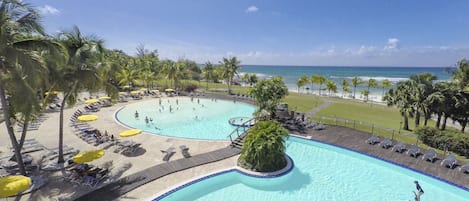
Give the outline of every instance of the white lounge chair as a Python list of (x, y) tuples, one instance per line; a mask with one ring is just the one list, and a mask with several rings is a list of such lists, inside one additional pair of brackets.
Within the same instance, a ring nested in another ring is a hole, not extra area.
[(452, 169), (457, 165), (457, 160), (455, 156), (451, 154), (452, 155), (447, 156), (441, 163), (441, 165)]
[(437, 154), (435, 150), (433, 149), (428, 149), (424, 154), (422, 157), (422, 161), (423, 160), (429, 161), (433, 163), (437, 158)]
[(180, 147), (182, 155), (186, 158), (192, 157), (191, 156), (189, 152), (188, 153), (189, 149), (189, 148), (184, 145), (181, 145)]
[(168, 161), (169, 161), (171, 156), (174, 155), (175, 151), (176, 152), (174, 147), (171, 147), (166, 150), (161, 150), (162, 153), (166, 153), (165, 154), (163, 158), (163, 161), (167, 162)]

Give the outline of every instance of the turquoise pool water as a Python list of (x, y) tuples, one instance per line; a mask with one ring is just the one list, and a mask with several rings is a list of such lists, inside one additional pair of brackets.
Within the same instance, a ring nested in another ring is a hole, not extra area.
[[(226, 137), (233, 131), (234, 127), (229, 124), (229, 120), (234, 117), (251, 117), (256, 108), (254, 106), (239, 102), (205, 99), (201, 98), (199, 99), (195, 98), (192, 100), (188, 97), (170, 97), (168, 98), (156, 99), (129, 104), (116, 113), (117, 120), (129, 127), (141, 129), (146, 132), (177, 137), (198, 139), (221, 140), (228, 140)], [(150, 123), (146, 124), (145, 117), (148, 117)], [(139, 117), (135, 118), (135, 111), (138, 111)]]
[(291, 137), (287, 142), (287, 153), (293, 159), (295, 166), (291, 173), (275, 178), (258, 178), (247, 176), (236, 171), (229, 171), (200, 181), (182, 188), (163, 198), (155, 198), (155, 200), (173, 201), (177, 200), (222, 201), (258, 201), (262, 200), (275, 201), (382, 201), (400, 201), (415, 200), (412, 191), (416, 190), (413, 180), (418, 180), (425, 192), (421, 197), (421, 201), (467, 201), (469, 197), (469, 192), (416, 172), (358, 153), (333, 146), (299, 138)]

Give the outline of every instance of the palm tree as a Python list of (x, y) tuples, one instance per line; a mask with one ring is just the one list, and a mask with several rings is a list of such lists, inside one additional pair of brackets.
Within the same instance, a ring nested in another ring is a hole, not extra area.
[(256, 83), (257, 83), (258, 79), (256, 74), (255, 73), (251, 73), (253, 74), (250, 74), (248, 81), (248, 82), (250, 85), (251, 86)]
[(326, 81), (327, 80), (326, 77), (319, 75), (312, 75), (312, 78), (311, 76), (312, 83), (320, 84), (319, 85), (319, 87), (318, 92), (320, 96), (321, 94), (322, 86)]
[(126, 85), (131, 86), (129, 87), (134, 87), (135, 83), (139, 77), (139, 74), (137, 69), (126, 66), (126, 67), (121, 68), (119, 72), (116, 73), (116, 77), (118, 81), (119, 85), (123, 86)]
[(69, 32), (62, 32), (58, 35), (58, 39), (63, 45), (65, 47), (69, 57), (64, 65), (60, 66), (58, 70), (60, 76), (52, 78), (55, 80), (59, 90), (63, 91), (64, 95), (60, 108), (59, 127), (59, 152), (58, 163), (64, 163), (63, 152), (63, 127), (64, 115), (63, 111), (66, 104), (71, 105), (75, 104), (78, 92), (83, 89), (92, 89), (97, 86), (100, 81), (95, 68), (99, 65), (99, 59), (98, 55), (103, 49), (102, 45), (103, 41), (93, 36), (84, 36), (81, 32), (78, 27), (74, 26)]
[[(32, 88), (32, 84), (38, 82), (32, 81), (38, 77), (33, 74), (40, 72), (44, 67), (44, 63), (43, 59), (37, 50), (50, 45), (50, 41), (41, 38), (40, 36), (44, 35), (43, 29), (39, 22), (39, 14), (27, 4), (22, 1), (16, 0), (0, 1), (0, 85), (0, 101), (3, 108), (3, 115), (6, 127), (14, 152), (15, 157), (21, 174), (26, 175), (20, 150), (22, 142), (18, 143), (13, 128), (11, 118), (15, 118), (15, 114), (10, 112), (19, 112), (23, 113), (25, 124), (32, 113), (37, 110), (37, 101), (35, 98), (36, 89)], [(16, 81), (14, 83), (5, 83), (8, 76)], [(21, 99), (21, 103), (17, 103), (14, 99)], [(23, 79), (25, 75), (30, 76)], [(24, 99), (20, 98), (21, 95)]]
[(337, 92), (337, 88), (336, 83), (332, 80), (327, 80), (326, 83), (326, 89), (328, 90), (329, 96), (331, 96), (331, 92), (332, 90), (335, 94)]
[(373, 88), (378, 86), (378, 84), (376, 80), (371, 78), (370, 78), (367, 83), (367, 87), (366, 100), (367, 101), (369, 100), (370, 88), (372, 88), (373, 86)]
[(231, 87), (234, 75), (238, 75), (238, 71), (240, 68), (240, 61), (235, 57), (231, 57), (229, 58), (223, 58), (223, 61), (220, 62), (224, 68), (223, 72), (222, 77), (226, 80), (228, 88), (228, 93), (231, 94)]
[(409, 81), (404, 81), (398, 82), (395, 89), (391, 89), (387, 92), (383, 98), (384, 101), (386, 101), (388, 106), (396, 106), (399, 108), (401, 115), (403, 118), (403, 129), (405, 130), (409, 130), (409, 126), (408, 121), (409, 117), (413, 117), (414, 111), (412, 94), (414, 89), (415, 83), (414, 81), (408, 80)]
[(362, 84), (362, 79), (358, 77), (354, 77), (352, 80), (352, 84), (354, 88), (353, 89), (353, 99), (355, 99), (356, 95), (355, 97), (356, 87), (361, 84)]
[(209, 62), (206, 62), (204, 68), (202, 70), (204, 74), (204, 78), (206, 81), (206, 90), (208, 90), (208, 84), (209, 80), (213, 79), (215, 71), (214, 67), (211, 63), (211, 62), (207, 61)]
[(308, 76), (307, 75), (303, 75), (298, 79), (296, 84), (297, 84), (298, 92), (299, 94), (299, 89), (304, 86), (309, 82)]
[(341, 84), (343, 93), (342, 97), (344, 97), (345, 93), (346, 92), (350, 90), (349, 86), (349, 82), (348, 81), (344, 79), (345, 80), (342, 80)]
[(459, 88), (463, 89), (469, 86), (469, 60), (463, 59), (459, 61), (458, 61), (456, 65), (456, 69), (457, 68), (455, 72), (453, 72), (452, 80), (459, 86)]
[(410, 78), (411, 81), (415, 82), (413, 92), (412, 94), (413, 96), (415, 111), (415, 124), (417, 128), (420, 124), (420, 118), (422, 111), (425, 115), (425, 110), (429, 110), (424, 108), (428, 107), (428, 101), (426, 101), (430, 94), (434, 92), (433, 83), (437, 78), (437, 77), (429, 73), (421, 73), (416, 75), (412, 75)]
[(390, 80), (386, 79), (385, 79), (381, 81), (381, 86), (383, 90), (383, 97), (385, 94), (385, 89), (392, 87), (392, 82)]

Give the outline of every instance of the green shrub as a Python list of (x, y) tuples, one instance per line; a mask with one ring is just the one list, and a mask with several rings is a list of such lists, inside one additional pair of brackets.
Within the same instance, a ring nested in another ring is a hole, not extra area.
[(285, 138), (288, 137), (288, 131), (275, 121), (258, 121), (254, 127), (249, 130), (247, 135), (244, 140), (239, 163), (241, 166), (246, 167), (255, 171), (264, 172), (270, 172), (280, 170), (286, 166), (285, 151)]
[(443, 150), (447, 149), (447, 150), (463, 156), (469, 157), (469, 135), (465, 133), (462, 133), (458, 131), (446, 130), (440, 130), (435, 128), (423, 127), (419, 127), (414, 132), (418, 135), (418, 139), (428, 146), (437, 148)]

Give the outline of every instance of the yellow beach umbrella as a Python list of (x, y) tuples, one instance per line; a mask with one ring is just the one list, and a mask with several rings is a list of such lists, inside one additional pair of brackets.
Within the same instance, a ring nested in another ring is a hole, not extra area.
[(173, 92), (174, 90), (170, 88), (166, 89), (165, 88), (165, 92)]
[(120, 137), (129, 137), (140, 134), (143, 131), (139, 129), (132, 129), (130, 130), (124, 131), (120, 133), (119, 134)]
[(131, 91), (130, 94), (140, 94), (142, 92), (140, 91)]
[(73, 156), (72, 160), (76, 163), (84, 163), (93, 161), (100, 158), (104, 155), (104, 150), (102, 149), (97, 149), (99, 150), (94, 150), (82, 152), (77, 154), (78, 155)]
[(145, 88), (140, 88), (140, 91), (147, 91), (149, 89)]
[(0, 177), (0, 197), (8, 197), (13, 196), (27, 189), (31, 186), (32, 183), (30, 178), (29, 177), (21, 176), (6, 176), (4, 177)]
[(60, 92), (56, 91), (53, 91), (51, 92), (45, 92), (45, 95), (53, 94), (56, 95)]
[(86, 122), (90, 121), (94, 121), (98, 119), (98, 116), (96, 115), (82, 115), (80, 116), (79, 116), (76, 118), (80, 121)]
[(86, 104), (90, 104), (95, 103), (99, 101), (99, 99), (89, 99), (85, 101)]
[(122, 95), (126, 95), (128, 93), (126, 92), (120, 92), (117, 94)]
[(159, 93), (160, 91), (156, 89), (154, 90), (150, 90), (155, 93)]
[(109, 100), (112, 98), (108, 96), (103, 96), (98, 99), (103, 100)]
[(131, 87), (128, 85), (122, 86), (123, 89), (126, 89)]

